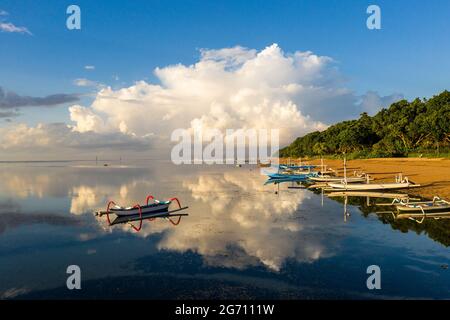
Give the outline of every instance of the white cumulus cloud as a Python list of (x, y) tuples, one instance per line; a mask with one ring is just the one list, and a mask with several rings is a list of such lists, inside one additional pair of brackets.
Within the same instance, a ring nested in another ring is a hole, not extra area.
[(159, 85), (140, 81), (131, 86), (117, 90), (106, 88), (100, 90), (90, 108), (83, 109), (90, 116), (74, 119), (77, 127), (84, 127), (84, 119), (91, 121), (92, 112), (101, 116), (105, 125), (118, 131), (125, 127), (129, 131), (139, 136), (154, 134), (163, 139), (167, 139), (175, 128), (191, 128), (199, 126), (204, 128), (229, 129), (251, 128), (260, 129), (280, 129), (282, 141), (289, 141), (294, 136), (327, 127), (322, 121), (313, 119), (304, 111), (305, 107), (297, 102), (303, 91), (320, 90), (322, 86), (336, 81), (327, 78), (334, 77), (334, 70), (328, 71), (331, 58), (317, 56), (309, 52), (297, 52), (293, 54), (286, 54), (275, 44), (259, 51), (238, 47), (215, 50), (202, 50), (200, 60), (196, 63), (188, 66), (179, 64), (156, 69), (155, 74), (159, 81)]
[[(280, 144), (289, 143), (296, 137), (312, 131), (325, 129), (327, 125), (341, 120), (354, 118), (367, 109), (375, 110), (374, 105), (382, 105), (398, 96), (379, 97), (375, 92), (369, 92), (363, 99), (345, 85), (345, 78), (339, 73), (332, 58), (325, 56), (320, 56), (308, 51), (304, 52), (285, 53), (277, 44), (273, 44), (259, 51), (238, 46), (232, 48), (214, 49), (201, 49), (198, 61), (191, 65), (176, 64), (157, 68), (153, 72), (158, 81), (154, 83), (139, 81), (130, 86), (118, 89), (98, 86), (95, 98), (90, 106), (73, 105), (69, 108), (71, 121), (70, 132), (80, 138), (86, 135), (98, 134), (97, 139), (111, 135), (131, 137), (135, 140), (151, 137), (158, 148), (171, 149), (170, 135), (174, 130), (180, 128), (190, 129), (200, 127), (204, 129), (280, 129)], [(34, 134), (39, 141), (52, 138), (47, 135), (43, 137), (37, 134), (46, 126), (39, 128), (28, 128), (28, 135)], [(87, 79), (77, 79), (75, 84), (85, 86), (98, 84)]]

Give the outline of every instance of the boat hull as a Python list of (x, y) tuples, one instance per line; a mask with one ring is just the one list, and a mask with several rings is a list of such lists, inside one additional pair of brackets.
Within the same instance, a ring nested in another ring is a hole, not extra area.
[[(344, 178), (342, 177), (310, 177), (310, 180), (317, 182), (340, 182), (344, 180)], [(365, 182), (366, 180), (366, 178), (360, 177), (349, 177), (351, 178), (347, 178), (347, 183)]]
[(395, 199), (405, 199), (409, 198), (409, 194), (397, 193), (389, 193), (372, 191), (336, 191), (328, 194), (328, 197), (367, 197), (374, 198)]
[[(157, 213), (168, 211), (169, 206), (171, 202), (165, 202), (163, 203), (157, 203), (141, 206), (141, 212), (142, 214)], [(109, 213), (113, 213), (119, 216), (126, 216), (139, 215), (140, 213), (139, 208), (111, 208)]]
[(359, 191), (378, 190), (387, 190), (404, 189), (409, 188), (413, 186), (417, 186), (418, 185), (413, 185), (410, 183), (398, 183), (376, 184), (360, 184), (354, 183), (350, 184), (338, 183), (328, 183), (328, 186), (334, 189), (339, 190)]

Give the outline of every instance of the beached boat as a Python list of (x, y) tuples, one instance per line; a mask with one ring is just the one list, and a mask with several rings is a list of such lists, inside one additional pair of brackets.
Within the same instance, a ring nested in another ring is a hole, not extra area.
[[(344, 180), (344, 177), (335, 177), (327, 175), (320, 175), (316, 177), (310, 177), (310, 181), (311, 180), (315, 182), (340, 182)], [(348, 177), (347, 179), (347, 183), (351, 183), (362, 182), (366, 181), (368, 179), (365, 177), (360, 177), (354, 176), (356, 177)]]
[(391, 190), (404, 189), (418, 187), (421, 185), (408, 180), (408, 177), (403, 178), (401, 173), (396, 178), (394, 183), (370, 183), (369, 175), (366, 175), (366, 183), (349, 183), (346, 173), (346, 160), (344, 157), (344, 178), (340, 183), (330, 182), (326, 183), (331, 190), (354, 191), (361, 191), (384, 190)]
[(271, 173), (267, 174), (269, 178), (274, 179), (287, 179), (285, 178), (293, 179), (306, 180), (311, 177), (317, 176), (317, 173), (315, 172), (310, 172), (306, 173), (292, 173), (294, 174), (288, 173)]
[(431, 213), (446, 212), (450, 212), (450, 202), (435, 196), (432, 201), (420, 201), (414, 202), (406, 201), (399, 199), (393, 200), (393, 204), (399, 212), (404, 213)]
[(396, 193), (374, 192), (360, 191), (335, 191), (337, 192), (332, 192), (326, 195), (329, 197), (346, 197), (344, 196), (353, 197), (367, 197), (371, 198), (392, 199), (410, 199), (410, 198), (408, 194)]
[(406, 177), (404, 180), (393, 182), (395, 183), (347, 183), (345, 180), (339, 183), (328, 183), (328, 186), (333, 190), (357, 191), (383, 190), (394, 190), (411, 188), (420, 186), (420, 184), (416, 184), (409, 181)]
[(308, 170), (313, 169), (317, 167), (316, 165), (284, 165), (282, 164), (278, 166), (280, 168), (278, 169), (287, 170)]
[[(328, 185), (331, 183), (349, 183), (368, 182), (369, 180), (373, 180), (367, 174), (363, 173), (358, 173), (355, 171), (353, 172), (353, 176), (349, 177), (347, 177), (346, 159), (344, 158), (344, 177), (321, 174), (316, 177), (311, 177), (310, 180), (320, 183), (325, 183)], [(322, 169), (323, 167), (323, 159), (322, 161)]]

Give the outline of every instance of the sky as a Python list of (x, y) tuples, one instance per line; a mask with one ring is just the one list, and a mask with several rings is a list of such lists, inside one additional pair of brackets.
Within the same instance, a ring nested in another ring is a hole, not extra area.
[[(355, 118), (362, 112), (373, 114), (397, 100), (430, 97), (449, 88), (450, 60), (450, 2), (445, 0), (423, 1), (335, 1), (331, 0), (297, 1), (190, 1), (50, 1), (0, 0), (0, 160), (25, 159), (91, 158), (95, 155), (139, 154), (150, 156), (170, 144), (170, 133), (177, 128), (281, 128), (281, 143), (287, 143), (296, 137), (315, 130), (321, 130), (338, 121)], [(73, 3), (81, 8), (81, 30), (70, 30), (66, 27), (67, 7)], [(373, 3), (381, 8), (381, 30), (371, 30), (366, 27), (367, 7)]]

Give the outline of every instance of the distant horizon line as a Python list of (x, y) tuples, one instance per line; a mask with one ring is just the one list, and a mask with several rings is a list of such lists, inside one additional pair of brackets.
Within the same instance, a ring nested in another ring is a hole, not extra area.
[(165, 159), (148, 158), (130, 159), (132, 158), (124, 159), (102, 159), (98, 158), (100, 159), (68, 159), (46, 160), (0, 160), (0, 163), (29, 163), (33, 162), (37, 163), (56, 162), (80, 162), (78, 161), (87, 162), (98, 162), (103, 161), (118, 162), (128, 160), (126, 161), (135, 160), (167, 160)]

